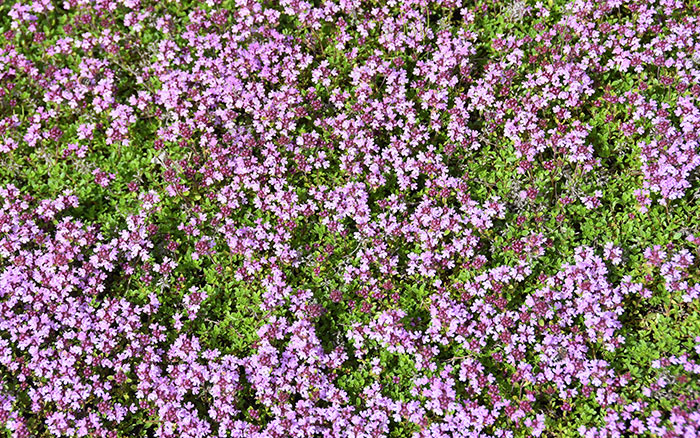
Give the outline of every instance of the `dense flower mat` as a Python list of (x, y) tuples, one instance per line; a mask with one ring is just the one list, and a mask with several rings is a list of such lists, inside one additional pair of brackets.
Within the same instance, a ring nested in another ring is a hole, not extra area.
[(10, 437), (626, 437), (630, 436), (695, 437), (700, 429), (700, 145), (700, 2), (687, 0), (468, 1), (252, 0), (220, 1), (13, 0), (0, 2), (0, 435)]

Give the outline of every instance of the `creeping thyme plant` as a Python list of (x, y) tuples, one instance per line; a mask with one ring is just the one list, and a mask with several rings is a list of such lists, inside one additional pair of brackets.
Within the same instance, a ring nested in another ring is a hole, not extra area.
[(206, 0), (7, 0), (0, 3), (0, 437), (239, 437), (415, 437), (700, 437), (700, 3), (695, 0)]

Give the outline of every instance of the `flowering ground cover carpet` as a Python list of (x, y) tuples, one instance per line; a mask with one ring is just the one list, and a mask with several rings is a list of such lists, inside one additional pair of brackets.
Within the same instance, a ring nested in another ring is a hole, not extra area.
[(90, 437), (111, 438), (483, 438), (699, 437), (700, 425), (700, 4), (698, 0), (6, 0), (0, 2), (0, 438)]

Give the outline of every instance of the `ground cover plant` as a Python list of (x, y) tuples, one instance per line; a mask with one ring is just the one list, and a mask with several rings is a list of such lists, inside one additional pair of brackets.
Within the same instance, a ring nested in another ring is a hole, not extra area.
[(700, 146), (700, 2), (687, 0), (473, 0), (313, 0), (160, 1), (132, 0), (13, 0), (0, 2), (0, 436), (15, 437), (628, 437), (696, 437), (700, 428)]

